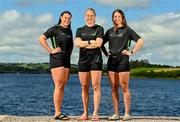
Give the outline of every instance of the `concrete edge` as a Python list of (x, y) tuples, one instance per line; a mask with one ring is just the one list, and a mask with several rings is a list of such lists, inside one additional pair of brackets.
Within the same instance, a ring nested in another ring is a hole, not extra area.
[[(144, 119), (149, 120), (153, 120), (151, 119), (156, 120), (170, 120), (174, 121), (175, 120), (180, 121), (180, 116), (131, 116), (131, 118), (137, 120), (142, 120)], [(41, 116), (23, 116), (9, 115), (0, 115), (0, 121), (7, 120), (5, 119), (12, 118), (20, 118), (18, 119), (26, 118), (30, 119), (34, 118), (35, 119), (43, 117)], [(100, 116), (100, 119), (105, 120), (110, 116)], [(69, 116), (72, 120), (76, 120), (77, 116)], [(46, 118), (52, 119), (55, 117), (51, 116), (43, 116)], [(121, 120), (123, 117), (124, 116), (120, 116)], [(90, 115), (89, 117), (91, 117)]]
[[(180, 117), (176, 116), (178, 117), (168, 116), (131, 116), (131, 118), (136, 119), (153, 119), (157, 120), (155, 119), (169, 120), (180, 120)], [(122, 117), (123, 119), (123, 116)]]
[(1, 121), (7, 117), (9, 116), (7, 115), (0, 115), (0, 121)]

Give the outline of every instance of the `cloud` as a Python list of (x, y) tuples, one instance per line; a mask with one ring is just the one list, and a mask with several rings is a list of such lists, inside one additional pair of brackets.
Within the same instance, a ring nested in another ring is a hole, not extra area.
[(32, 59), (37, 62), (47, 61), (46, 54), (41, 47), (38, 41), (39, 36), (51, 25), (52, 27), (54, 19), (52, 15), (48, 13), (46, 14), (41, 15), (35, 18), (28, 14), (22, 14), (18, 12), (15, 10), (8, 10), (10, 11), (6, 11), (0, 15), (0, 27), (1, 25), (0, 32), (0, 37), (1, 35), (0, 44), (0, 53), (1, 57), (0, 58), (1, 62), (32, 62)]
[(172, 65), (176, 66), (180, 66), (180, 43), (179, 39), (180, 29), (179, 31), (180, 25), (180, 13), (176, 13), (172, 12), (173, 13), (168, 13), (156, 16), (152, 16), (150, 17), (144, 18), (135, 22), (133, 22), (129, 23), (131, 27), (135, 29), (138, 33), (140, 33), (143, 38), (144, 38), (145, 42), (143, 49), (143, 51), (140, 51), (140, 55), (138, 55), (138, 57), (145, 58), (149, 60), (153, 63), (159, 63)]
[(96, 18), (96, 23), (104, 27), (105, 28), (107, 28), (108, 23), (109, 25), (107, 18), (98, 16)]
[(116, 7), (125, 8), (147, 8), (148, 7), (150, 3), (149, 4), (149, 0), (93, 0), (94, 2), (104, 5)]
[(40, 25), (51, 24), (53, 20), (51, 19), (53, 18), (52, 14), (48, 13), (40, 15), (35, 19), (35, 23), (39, 25), (40, 23)]

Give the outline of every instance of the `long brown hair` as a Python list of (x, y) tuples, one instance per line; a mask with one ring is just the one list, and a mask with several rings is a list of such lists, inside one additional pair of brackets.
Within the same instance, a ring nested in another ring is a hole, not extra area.
[(113, 11), (112, 16), (112, 20), (114, 27), (115, 31), (117, 31), (117, 27), (118, 28), (115, 22), (114, 21), (114, 14), (117, 12), (121, 14), (122, 18), (122, 24), (124, 28), (127, 24), (127, 23), (124, 12), (122, 10), (118, 9), (117, 9)]
[[(69, 14), (72, 18), (72, 16), (71, 12), (67, 11), (63, 11), (60, 15), (58, 23), (58, 25), (61, 24), (61, 17), (65, 14)], [(68, 26), (68, 28), (71, 28), (71, 22)]]

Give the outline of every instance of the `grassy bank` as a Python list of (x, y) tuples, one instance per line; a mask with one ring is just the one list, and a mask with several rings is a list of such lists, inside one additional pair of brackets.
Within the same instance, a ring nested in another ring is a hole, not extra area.
[(141, 77), (156, 78), (167, 78), (180, 79), (180, 68), (156, 68), (150, 67), (152, 68), (135, 68), (131, 69), (131, 76), (134, 77)]

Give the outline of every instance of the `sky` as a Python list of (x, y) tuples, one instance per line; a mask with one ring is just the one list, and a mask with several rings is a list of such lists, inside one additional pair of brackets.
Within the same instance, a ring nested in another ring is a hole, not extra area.
[[(112, 27), (112, 22), (111, 17), (114, 10), (118, 8), (124, 11), (127, 21), (128, 25), (134, 30), (143, 38), (145, 42), (143, 46), (140, 51), (131, 57), (130, 56), (130, 60), (142, 60), (146, 59), (152, 64), (156, 64), (176, 66), (180, 66), (180, 0), (0, 0), (0, 63), (40, 63), (49, 61), (49, 55), (41, 46), (38, 40), (39, 40), (40, 35), (44, 33), (48, 28), (56, 24), (58, 21), (60, 13), (65, 10), (69, 10), (72, 14), (72, 25), (73, 37), (75, 37), (76, 31), (77, 28), (85, 25), (84, 16), (86, 9), (90, 7), (96, 9), (96, 23), (104, 27), (104, 31), (106, 32), (108, 28)], [(77, 64), (79, 56), (79, 50), (75, 45), (74, 47), (71, 62), (73, 64)], [(107, 58), (103, 55), (103, 63), (106, 64)], [(51, 47), (51, 41), (48, 38), (48, 43)], [(134, 47), (135, 43), (132, 42), (131, 49)]]

